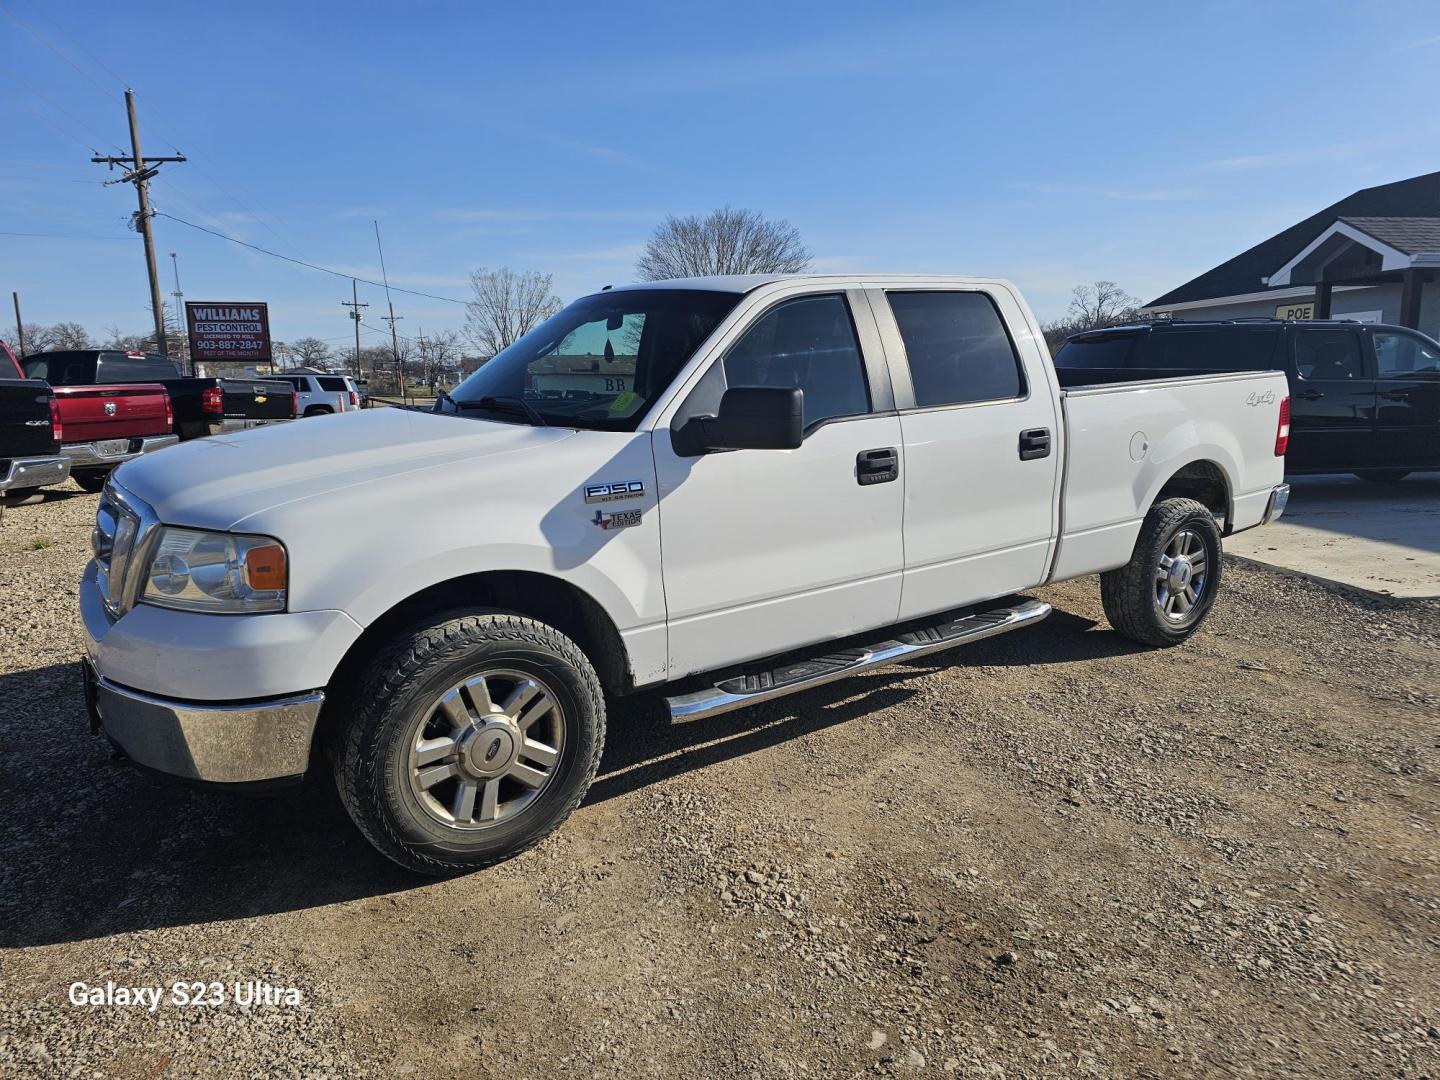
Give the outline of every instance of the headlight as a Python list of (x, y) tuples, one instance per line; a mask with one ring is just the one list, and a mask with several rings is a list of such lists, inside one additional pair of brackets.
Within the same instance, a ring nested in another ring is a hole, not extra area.
[(284, 546), (272, 538), (179, 528), (163, 527), (155, 544), (141, 597), (144, 603), (183, 610), (217, 613), (244, 613), (284, 611), (286, 604), (287, 558)]

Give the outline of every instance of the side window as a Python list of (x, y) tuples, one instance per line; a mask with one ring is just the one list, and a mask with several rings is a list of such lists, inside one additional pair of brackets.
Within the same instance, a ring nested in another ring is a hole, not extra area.
[(1440, 346), (1415, 335), (1384, 331), (1375, 331), (1372, 335), (1376, 354), (1378, 374), (1380, 378), (1404, 378), (1416, 373), (1440, 374)]
[(321, 389), (327, 392), (345, 392), (347, 388), (343, 377), (320, 377), (318, 380)]
[(826, 419), (868, 413), (870, 404), (865, 372), (846, 300), (838, 295), (809, 296), (783, 302), (760, 318), (726, 354), (723, 363), (727, 386), (801, 387), (804, 394), (804, 421), (807, 429)]
[(1297, 372), (1301, 378), (1309, 380), (1339, 380), (1364, 378), (1364, 368), (1357, 334), (1349, 329), (1298, 329), (1295, 336), (1294, 351)]
[(1201, 372), (1267, 370), (1274, 366), (1273, 356), (1279, 335), (1275, 331), (1261, 328), (1238, 328), (1208, 329), (1162, 329), (1151, 333), (1144, 359), (1139, 366), (1171, 370)]
[(983, 292), (889, 292), (888, 297), (906, 349), (917, 405), (923, 407), (1009, 399), (1023, 396), (1026, 388), (1018, 357), (993, 301)]

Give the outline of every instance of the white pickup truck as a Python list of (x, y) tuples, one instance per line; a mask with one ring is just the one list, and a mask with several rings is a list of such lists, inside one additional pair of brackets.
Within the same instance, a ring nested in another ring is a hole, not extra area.
[(296, 781), (317, 767), (332, 768), (353, 821), (383, 854), (414, 870), (439, 874), (478, 867), (518, 851), (554, 830), (581, 801), (598, 767), (609, 713), (613, 737), (625, 738), (625, 695), (662, 685), (673, 716), (694, 719), (1025, 626), (1047, 616), (1049, 604), (1019, 595), (1046, 583), (1099, 572), (1104, 607), (1117, 632), (1157, 647), (1182, 643), (1210, 612), (1221, 583), (1221, 536), (1277, 518), (1286, 503), (1287, 380), (1273, 371), (1061, 388), (1035, 319), (1014, 287), (1002, 280), (911, 276), (765, 276), (665, 282), (605, 290), (578, 300), (479, 369), (431, 412), (374, 409), (321, 432), (303, 423), (200, 440), (121, 466), (103, 494), (79, 601), (88, 638), (87, 692), (93, 723), (136, 764), (181, 778), (237, 787)]

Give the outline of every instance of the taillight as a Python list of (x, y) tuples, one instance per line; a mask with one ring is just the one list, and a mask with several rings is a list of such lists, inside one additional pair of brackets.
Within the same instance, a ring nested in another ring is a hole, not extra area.
[(1281, 399), (1278, 418), (1274, 452), (1275, 456), (1282, 457), (1286, 454), (1290, 432), (1291, 414), (1290, 397), (1287, 395)]
[(223, 390), (218, 387), (211, 387), (202, 391), (201, 399), (202, 407), (202, 412), (219, 416), (223, 418)]
[(52, 394), (49, 400), (49, 410), (53, 429), (54, 439), (57, 443), (63, 443), (63, 426), (60, 408), (57, 397)]
[(171, 429), (174, 427), (173, 410), (172, 403), (168, 391), (165, 392), (165, 421), (167, 429)]
[(356, 392), (352, 390), (348, 393), (349, 403), (352, 408), (358, 406), (358, 397)]
[(292, 419), (298, 416), (298, 391), (292, 390)]

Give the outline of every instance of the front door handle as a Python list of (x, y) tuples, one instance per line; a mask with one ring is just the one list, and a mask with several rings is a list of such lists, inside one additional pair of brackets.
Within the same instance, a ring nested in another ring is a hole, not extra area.
[(1038, 428), (1023, 430), (1019, 436), (1019, 459), (1023, 461), (1047, 457), (1050, 453), (1051, 447), (1051, 434), (1049, 428)]
[(1394, 401), (1400, 401), (1407, 400), (1409, 396), (1409, 389), (1395, 389), (1397, 390), (1381, 391), (1378, 396), (1384, 399)]
[(1305, 400), (1309, 401), (1318, 400), (1324, 397), (1324, 392), (1317, 389), (1306, 389), (1297, 392), (1294, 396), (1300, 400)]
[(895, 481), (898, 477), (898, 452), (893, 446), (862, 451), (857, 455), (856, 468), (857, 482), (862, 486)]

